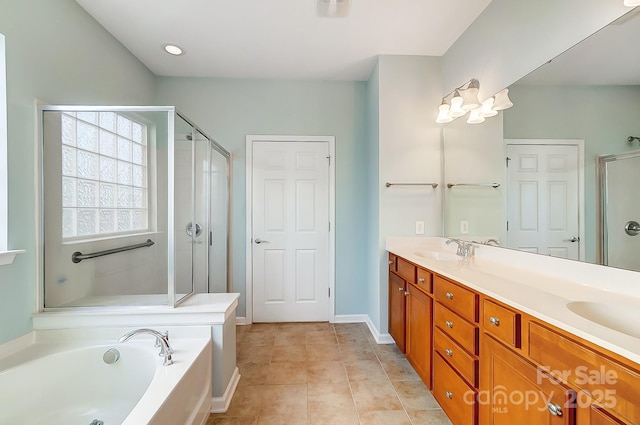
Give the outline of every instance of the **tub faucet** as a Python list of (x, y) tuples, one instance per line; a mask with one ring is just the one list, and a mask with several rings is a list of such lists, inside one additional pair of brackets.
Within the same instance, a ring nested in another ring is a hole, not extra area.
[(474, 248), (473, 243), (454, 238), (451, 238), (446, 241), (447, 246), (454, 241), (458, 246), (456, 254), (465, 258), (468, 258), (474, 255)]
[(160, 346), (160, 351), (159, 355), (163, 357), (163, 365), (166, 366), (173, 364), (172, 355), (174, 351), (171, 347), (169, 341), (168, 333), (166, 330), (164, 334), (152, 329), (144, 328), (140, 328), (127, 333), (118, 340), (121, 344), (125, 342), (131, 338), (136, 335), (143, 334), (148, 334), (156, 337), (156, 346)]

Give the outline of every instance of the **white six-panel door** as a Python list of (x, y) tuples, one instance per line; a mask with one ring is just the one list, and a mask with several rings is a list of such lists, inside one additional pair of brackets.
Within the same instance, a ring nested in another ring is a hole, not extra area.
[(508, 216), (507, 247), (542, 254), (571, 259), (579, 259), (580, 248), (579, 187), (579, 154), (577, 146), (567, 145), (521, 145), (507, 144)]
[(325, 321), (329, 319), (329, 276), (330, 270), (329, 251), (330, 237), (329, 190), (329, 142), (295, 142), (253, 141), (252, 146), (252, 180), (251, 185), (252, 223), (251, 227), (253, 294), (253, 322), (311, 321)]

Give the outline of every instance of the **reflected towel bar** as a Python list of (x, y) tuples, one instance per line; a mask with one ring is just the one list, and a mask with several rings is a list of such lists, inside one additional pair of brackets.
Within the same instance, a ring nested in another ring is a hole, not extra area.
[(496, 188), (500, 187), (500, 184), (496, 183), (474, 184), (476, 183), (448, 183), (446, 188), (450, 188), (458, 186), (473, 187), (489, 187)]
[(437, 188), (438, 184), (439, 183), (394, 183), (386, 182), (385, 185), (387, 188), (391, 186), (432, 186), (433, 189)]
[(78, 263), (84, 260), (104, 256), (117, 253), (131, 250), (139, 248), (148, 247), (152, 246), (155, 242), (148, 238), (147, 241), (143, 243), (136, 244), (123, 247), (106, 250), (87, 254), (83, 254), (77, 251), (72, 254), (71, 258), (73, 263)]

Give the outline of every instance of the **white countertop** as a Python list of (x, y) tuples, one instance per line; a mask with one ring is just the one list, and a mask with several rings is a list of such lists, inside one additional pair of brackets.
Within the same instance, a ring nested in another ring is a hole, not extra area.
[[(640, 273), (635, 272), (483, 245), (477, 246), (473, 257), (466, 259), (455, 255), (456, 244), (445, 245), (446, 238), (416, 237), (393, 237), (387, 239), (386, 250), (414, 263), (465, 285), (472, 289), (502, 302), (640, 364)], [(605, 311), (609, 309), (629, 313), (628, 334), (621, 332), (591, 321), (570, 310), (566, 305), (577, 302), (596, 303), (602, 304)]]

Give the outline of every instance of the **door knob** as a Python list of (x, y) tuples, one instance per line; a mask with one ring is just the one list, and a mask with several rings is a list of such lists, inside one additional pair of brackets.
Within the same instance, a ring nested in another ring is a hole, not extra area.
[(258, 244), (264, 243), (268, 243), (268, 241), (260, 239), (261, 238), (257, 238), (256, 240), (255, 238), (255, 243)]
[(631, 220), (633, 221), (628, 221), (625, 225), (625, 232), (630, 236), (635, 236), (639, 234), (640, 232), (640, 224), (636, 221)]
[(580, 238), (578, 237), (572, 236), (574, 237), (572, 237), (566, 241), (574, 243), (576, 242), (580, 242)]

